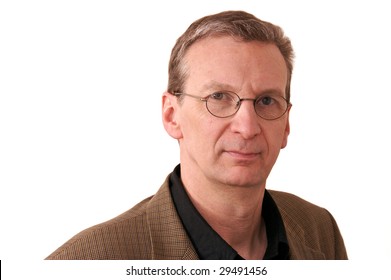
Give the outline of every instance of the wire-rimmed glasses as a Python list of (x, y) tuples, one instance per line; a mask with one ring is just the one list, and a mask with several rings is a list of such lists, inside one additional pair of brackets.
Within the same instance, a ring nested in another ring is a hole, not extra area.
[(239, 110), (242, 101), (253, 101), (255, 111), (258, 116), (266, 120), (275, 120), (283, 116), (287, 111), (290, 105), (290, 103), (283, 97), (277, 94), (270, 93), (261, 95), (254, 99), (248, 98), (240, 98), (236, 93), (228, 91), (219, 91), (204, 97), (178, 92), (171, 93), (175, 96), (188, 96), (199, 100), (205, 102), (207, 110), (214, 116), (220, 118), (226, 118), (234, 115)]

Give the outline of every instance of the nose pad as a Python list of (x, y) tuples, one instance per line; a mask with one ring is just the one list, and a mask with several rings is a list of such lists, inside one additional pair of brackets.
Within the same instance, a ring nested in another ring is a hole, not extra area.
[(240, 108), (241, 106), (244, 100), (245, 101), (251, 101), (251, 106), (255, 114), (257, 115), (256, 111), (255, 110), (255, 103), (256, 99), (247, 98), (243, 98), (241, 99), (237, 102), (237, 106), (236, 108), (237, 110), (241, 109), (237, 107), (239, 106)]
[(241, 105), (241, 100), (240, 100), (238, 101), (237, 101), (235, 106), (235, 110), (238, 111)]

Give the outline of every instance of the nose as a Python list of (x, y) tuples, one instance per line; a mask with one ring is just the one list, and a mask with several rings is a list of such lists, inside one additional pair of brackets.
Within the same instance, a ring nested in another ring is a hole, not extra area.
[(254, 99), (241, 99), (241, 104), (239, 109), (232, 119), (231, 128), (234, 133), (238, 133), (245, 139), (251, 139), (261, 133), (260, 118), (256, 113), (254, 107)]

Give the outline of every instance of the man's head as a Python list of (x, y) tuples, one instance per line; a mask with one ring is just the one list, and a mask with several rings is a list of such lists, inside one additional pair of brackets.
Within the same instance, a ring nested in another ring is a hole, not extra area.
[[(179, 39), (173, 50), (170, 65), (169, 89), (163, 96), (163, 124), (168, 134), (179, 141), (182, 178), (186, 187), (191, 184), (202, 185), (210, 184), (224, 186), (263, 186), (278, 156), (280, 149), (286, 146), (289, 133), (289, 82), (291, 74), (293, 52), (288, 39), (283, 36), (281, 29), (270, 24), (263, 22), (244, 12), (227, 12), (197, 20)], [(242, 101), (231, 100), (229, 96), (235, 96)], [(234, 110), (225, 109), (227, 104)]]
[(290, 84), (293, 67), (293, 63), (294, 53), (289, 39), (284, 34), (283, 30), (279, 27), (268, 22), (263, 21), (250, 14), (243, 11), (228, 11), (204, 17), (192, 23), (182, 36), (179, 37), (172, 51), (169, 63), (169, 71), (168, 92), (182, 92), (185, 82), (186, 84), (187, 70), (186, 63), (184, 58), (187, 51), (194, 43), (203, 38), (215, 36), (231, 36), (244, 41), (258, 41), (271, 43), (277, 46), (285, 60), (288, 75), (288, 79), (286, 87), (286, 99), (290, 102)]

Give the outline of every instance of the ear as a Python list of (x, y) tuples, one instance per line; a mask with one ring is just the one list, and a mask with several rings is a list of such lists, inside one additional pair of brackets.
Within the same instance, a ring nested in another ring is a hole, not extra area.
[(286, 113), (286, 125), (284, 133), (283, 141), (282, 142), (281, 149), (285, 148), (287, 146), (288, 138), (288, 137), (290, 133), (290, 129), (289, 116), (290, 110), (292, 106), (293, 105), (290, 105), (287, 112)]
[(182, 136), (182, 132), (179, 123), (177, 119), (178, 118), (178, 114), (179, 106), (177, 101), (177, 97), (173, 96), (171, 93), (165, 92), (164, 91), (162, 98), (162, 117), (163, 125), (168, 134), (175, 139), (179, 140)]

